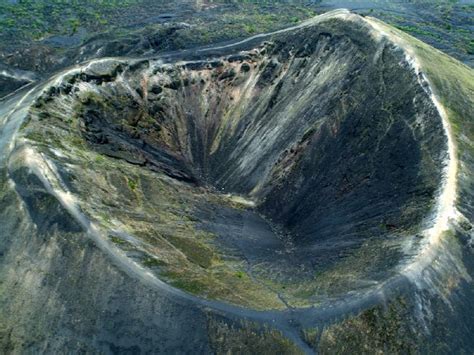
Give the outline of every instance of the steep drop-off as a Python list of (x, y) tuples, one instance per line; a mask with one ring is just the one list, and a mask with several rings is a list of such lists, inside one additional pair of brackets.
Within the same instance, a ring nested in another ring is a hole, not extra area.
[[(0, 329), (0, 340), (6, 350), (29, 351), (60, 351), (66, 349), (109, 352), (136, 351), (218, 352), (239, 349), (249, 352), (347, 351), (349, 344), (394, 351), (419, 350), (422, 343), (453, 347), (438, 331), (453, 321), (442, 312), (453, 307), (450, 294), (460, 289), (460, 308), (472, 289), (469, 265), (464, 265), (463, 253), (470, 253), (470, 194), (455, 204), (458, 187), (471, 186), (468, 173), (458, 170), (459, 125), (473, 113), (472, 70), (374, 20), (339, 11), (323, 15), (294, 28), (232, 44), (144, 59), (101, 59), (70, 69), (19, 98), (4, 102), (2, 140), (2, 224), (0, 304), (4, 329)], [(453, 331), (463, 338), (473, 324), (461, 322)], [(439, 76), (423, 52), (440, 57)], [(471, 150), (463, 150), (462, 161), (470, 168)], [(462, 142), (470, 142), (471, 126), (467, 126)], [(434, 324), (432, 314), (438, 312), (446, 318)], [(456, 346), (472, 350), (468, 340)], [(451, 99), (455, 89), (464, 99)], [(194, 334), (183, 344), (183, 334)], [(438, 77), (448, 82), (437, 86)]]

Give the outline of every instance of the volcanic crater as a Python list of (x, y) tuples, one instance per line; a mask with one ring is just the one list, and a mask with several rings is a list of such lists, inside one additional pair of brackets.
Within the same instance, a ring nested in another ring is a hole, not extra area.
[(39, 183), (23, 162), (34, 159), (53, 189), (58, 189), (87, 221), (87, 225), (100, 232), (113, 249), (162, 281), (199, 297), (257, 309), (280, 309), (312, 306), (355, 292), (369, 289), (400, 273), (418, 252), (423, 240), (423, 230), (429, 226), (442, 183), (447, 153), (447, 140), (439, 113), (432, 100), (428, 85), (412, 66), (404, 51), (385, 38), (377, 38), (366, 22), (341, 20), (336, 17), (288, 31), (255, 38), (232, 45), (194, 50), (147, 59), (102, 59), (88, 63), (59, 76), (37, 99), (21, 132), (36, 154), (21, 146), (10, 169), (18, 190), (23, 195), (38, 228), (46, 230), (55, 225), (67, 231), (77, 229), (60, 214), (45, 220), (37, 207), (46, 195), (30, 194)]

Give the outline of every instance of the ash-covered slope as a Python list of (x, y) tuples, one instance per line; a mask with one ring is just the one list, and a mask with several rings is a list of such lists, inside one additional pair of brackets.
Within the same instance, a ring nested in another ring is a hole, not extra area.
[[(326, 352), (369, 349), (395, 352), (473, 348), (467, 337), (474, 323), (458, 317), (472, 313), (467, 302), (472, 291), (470, 268), (463, 260), (470, 255), (471, 188), (470, 176), (473, 90), (472, 70), (375, 20), (336, 10), (294, 28), (232, 44), (146, 59), (101, 59), (64, 72), (19, 98), (12, 98), (2, 106), (2, 237), (0, 304), (3, 319), (0, 339), (5, 351), (194, 352)], [(447, 327), (464, 341), (453, 344), (441, 330)], [(463, 168), (458, 172), (460, 147)], [(465, 195), (455, 202), (461, 188)], [(441, 68), (433, 69), (433, 58)]]

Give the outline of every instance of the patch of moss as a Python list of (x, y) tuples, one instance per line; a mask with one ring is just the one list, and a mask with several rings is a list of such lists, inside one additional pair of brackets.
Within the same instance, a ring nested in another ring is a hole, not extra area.
[(175, 247), (182, 251), (191, 262), (200, 266), (204, 268), (208, 268), (212, 266), (217, 260), (217, 256), (211, 248), (207, 246), (203, 243), (197, 240), (185, 237), (167, 236), (166, 239), (172, 243)]
[(72, 138), (71, 136), (69, 143), (73, 146), (80, 148), (83, 148), (85, 146), (85, 142), (83, 138), (78, 136), (73, 136)]
[(129, 178), (128, 178), (127, 182), (128, 184), (128, 188), (129, 186), (130, 190), (135, 191), (137, 188), (138, 184), (136, 180)]
[(302, 334), (303, 339), (308, 345), (314, 349), (316, 349), (318, 345), (318, 342), (321, 331), (317, 328), (306, 328), (308, 329), (303, 329)]
[(195, 294), (201, 294), (205, 291), (209, 291), (209, 285), (202, 281), (198, 279), (188, 279), (181, 277), (178, 273), (168, 272), (161, 275), (169, 279), (171, 284), (175, 287), (183, 290), (190, 293)]
[(289, 355), (303, 354), (303, 351), (294, 343), (283, 334), (280, 331), (266, 327), (262, 327), (254, 323), (246, 322), (231, 326), (223, 322), (210, 318), (208, 324), (209, 337), (213, 352), (220, 354), (228, 353), (233, 354), (291, 354)]
[(113, 236), (111, 236), (110, 239), (113, 243), (120, 245), (122, 245), (126, 244), (126, 241), (120, 238)]
[(91, 30), (99, 30), (110, 21), (116, 24), (116, 18), (117, 11), (130, 10), (134, 5), (138, 5), (144, 2), (143, 0), (127, 0), (118, 2), (111, 0), (89, 0), (86, 5), (80, 2), (42, 1), (22, 0), (24, 1), (3, 1), (0, 5), (0, 13), (5, 14), (5, 18), (0, 18), (0, 35), (14, 35), (21, 39), (32, 39), (36, 40), (48, 35), (71, 35), (77, 32), (79, 27), (85, 27)]
[(166, 265), (164, 262), (156, 258), (152, 257), (147, 257), (146, 259), (142, 261), (142, 264), (147, 267), (149, 268), (160, 267)]
[(321, 354), (348, 353), (364, 353), (370, 350), (371, 353), (405, 353), (410, 354), (419, 352), (417, 334), (414, 329), (410, 326), (411, 314), (410, 308), (403, 298), (399, 298), (389, 304), (385, 311), (382, 306), (373, 307), (357, 315), (327, 327), (322, 331), (320, 341), (316, 350)]
[(246, 275), (246, 273), (242, 271), (237, 271), (235, 275), (236, 275), (237, 278), (241, 279), (245, 277)]
[(94, 162), (100, 164), (105, 162), (106, 160), (103, 156), (99, 155), (98, 155), (94, 158)]
[(410, 33), (440, 39), (441, 37), (440, 35), (435, 32), (434, 31), (425, 29), (419, 26), (410, 25), (412, 26), (397, 25), (396, 27), (401, 30)]

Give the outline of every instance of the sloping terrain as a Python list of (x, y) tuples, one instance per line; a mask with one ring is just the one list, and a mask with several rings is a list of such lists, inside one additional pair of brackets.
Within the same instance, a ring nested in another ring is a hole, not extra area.
[[(61, 72), (49, 80), (4, 102), (1, 108), (1, 226), (0, 341), (5, 351), (194, 352), (327, 352), (371, 349), (391, 352), (473, 350), (468, 336), (474, 325), (468, 299), (472, 291), (472, 224), (472, 124), (474, 97), (474, 74), (469, 68), (426, 45), (374, 19), (357, 16), (346, 11), (334, 11), (292, 28), (226, 45), (172, 53), (152, 59), (118, 58), (96, 60)], [(463, 340), (452, 344), (453, 333)]]
[(288, 27), (321, 13), (340, 8), (346, 8), (363, 16), (372, 16), (408, 33), (472, 67), (474, 55), (474, 39), (472, 35), (474, 28), (474, 5), (471, 0), (450, 0), (395, 2), (387, 0), (313, 0), (308, 2), (280, 1), (265, 2), (216, 0), (177, 0), (173, 1), (149, 0), (130, 0), (118, 2), (113, 0), (90, 0), (86, 3), (68, 3), (45, 0), (31, 1), (5, 1), (0, 2), (0, 97), (7, 95), (14, 89), (26, 85), (24, 73), (36, 80), (45, 79), (55, 72), (77, 63), (97, 58), (115, 56), (147, 56), (222, 42)]

